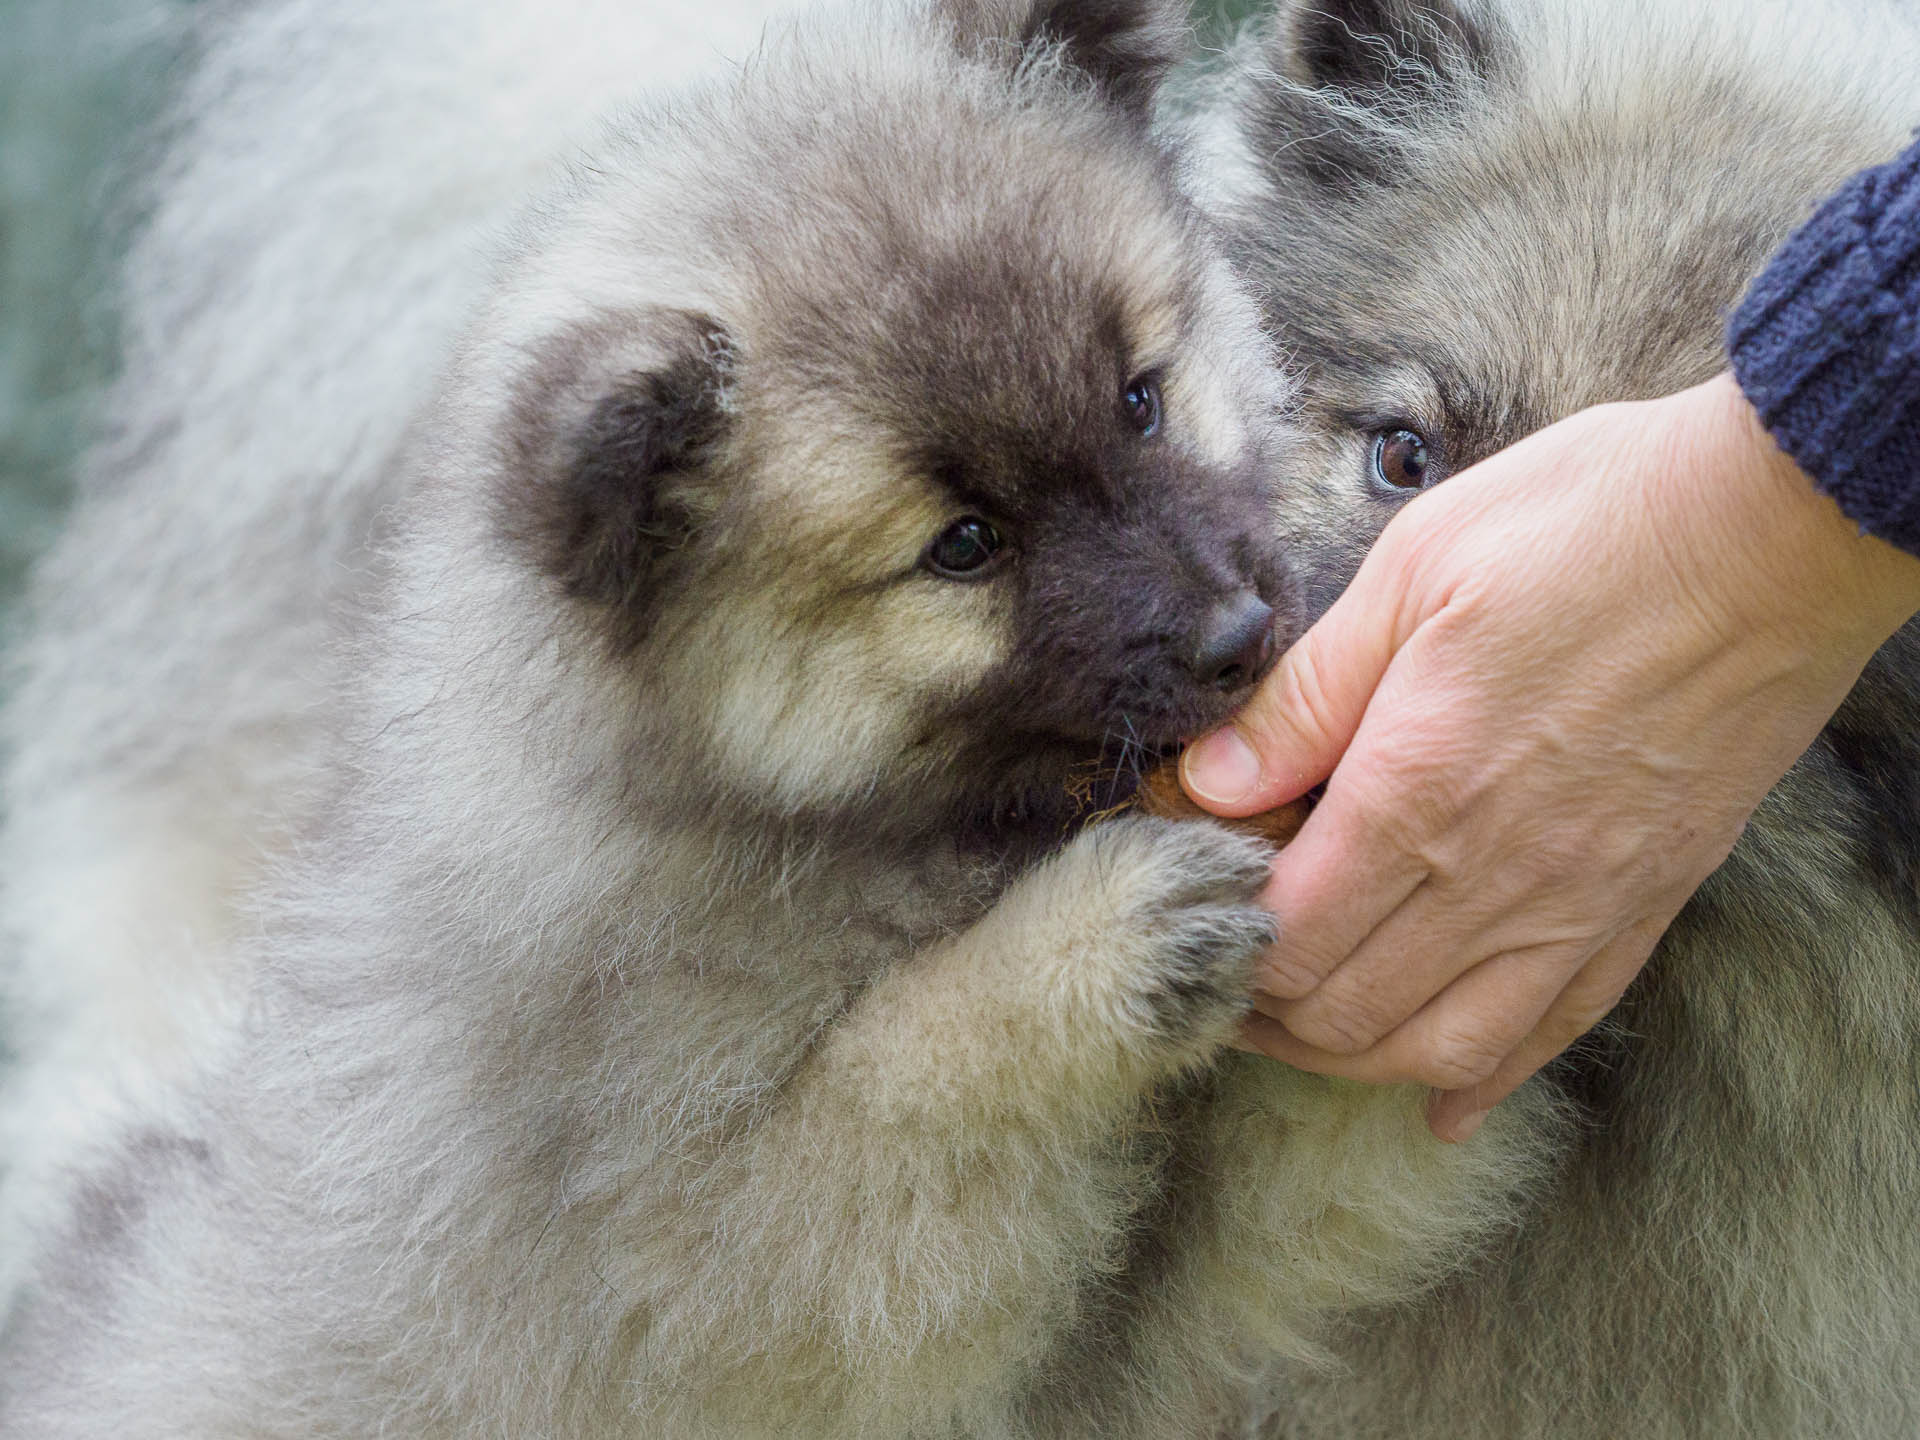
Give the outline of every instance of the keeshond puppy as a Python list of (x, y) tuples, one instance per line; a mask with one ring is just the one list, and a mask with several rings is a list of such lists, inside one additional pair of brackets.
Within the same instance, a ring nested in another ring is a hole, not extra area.
[[(1912, 12), (1860, 4), (1657, 3), (1653, 0), (1305, 0), (1285, 6), (1237, 52), (1200, 127), (1211, 153), (1202, 183), (1265, 295), (1278, 343), (1299, 359), (1312, 474), (1282, 492), (1283, 529), (1317, 612), (1339, 591), (1386, 520), (1406, 498), (1550, 421), (1596, 402), (1661, 396), (1723, 370), (1723, 319), (1768, 253), (1852, 170), (1896, 154), (1920, 117), (1913, 81), (1920, 40)], [(1920, 641), (1910, 627), (1887, 645), (1829, 728), (1763, 805), (1730, 858), (1681, 914), (1608, 1026), (1531, 1085), (1577, 1106), (1586, 1120), (1560, 1148), (1558, 1173), (1495, 1247), (1418, 1301), (1356, 1311), (1332, 1346), (1342, 1365), (1287, 1384), (1275, 1435), (1513, 1440), (1517, 1437), (1905, 1437), (1920, 1433)]]
[[(627, 112), (524, 221), (399, 464), (371, 580), (320, 722), (323, 780), (243, 943), (258, 977), (246, 1018), (161, 1117), (127, 1131), (90, 1179), (4, 1338), (0, 1425), (11, 1436), (1176, 1436), (1244, 1428), (1276, 1354), (1307, 1354), (1318, 1314), (1407, 1292), (1497, 1222), (1528, 1174), (1537, 1114), (1523, 1098), (1467, 1147), (1422, 1144), (1418, 1094), (1330, 1084), (1228, 1049), (1271, 918), (1257, 904), (1267, 851), (1214, 823), (1087, 815), (1123, 800), (1128, 771), (1102, 756), (1164, 749), (1223, 720), (1297, 628), (1298, 601), (1272, 522), (1291, 401), (1248, 300), (1148, 134), (1148, 114), (1182, 32), (1180, 10), (1149, 0), (954, 1), (793, 22), (727, 83)], [(290, 475), (295, 512), (325, 512), (331, 477)]]

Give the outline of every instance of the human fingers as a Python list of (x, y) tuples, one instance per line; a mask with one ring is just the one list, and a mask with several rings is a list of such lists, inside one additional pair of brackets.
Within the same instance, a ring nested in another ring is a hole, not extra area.
[(1181, 781), (1195, 802), (1215, 814), (1232, 817), (1259, 813), (1298, 797), (1330, 774), (1351, 740), (1394, 651), (1392, 579), (1383, 568), (1363, 569), (1351, 587), (1285, 655), (1233, 721), (1187, 747), (1180, 762)]
[(1429, 1101), (1427, 1117), (1430, 1129), (1439, 1139), (1456, 1143), (1472, 1137), (1492, 1108), (1609, 1014), (1646, 961), (1664, 928), (1664, 924), (1647, 924), (1628, 929), (1595, 954), (1563, 990), (1531, 1030), (1483, 1080), (1459, 1089), (1439, 1088)]
[[(1487, 998), (1486, 1010), (1506, 1015), (1505, 1024), (1471, 1026), (1430, 1058), (1433, 1071), (1463, 1073), (1489, 1053), (1496, 1059), (1524, 1034), (1574, 973), (1619, 928), (1609, 909), (1601, 919), (1565, 911), (1566, 897), (1528, 884), (1524, 865), (1473, 866), (1465, 877), (1434, 870), (1311, 989), (1260, 1007), (1307, 1044), (1334, 1054), (1356, 1054), (1372, 1047), (1452, 989), (1455, 1003), (1448, 1018), (1461, 1018), (1459, 1000)], [(1509, 1046), (1499, 1046), (1499, 1036), (1512, 1031)]]
[(1282, 1027), (1283, 1037), (1262, 1031), (1262, 1050), (1299, 1068), (1371, 1083), (1415, 1083), (1446, 1092), (1471, 1087), (1494, 1076), (1504, 1061), (1541, 1023), (1586, 955), (1578, 946), (1547, 944), (1497, 954), (1468, 964), (1462, 977), (1367, 1049), (1350, 1053), (1325, 1049), (1297, 1033), (1289, 1016), (1295, 1004), (1259, 1004), (1259, 1016)]
[(1284, 1000), (1309, 995), (1362, 945), (1376, 928), (1418, 891), (1429, 875), (1425, 857), (1382, 829), (1377, 814), (1353, 787), (1336, 782), (1293, 840), (1275, 858), (1260, 901), (1278, 917), (1276, 942), (1260, 958), (1253, 983), (1257, 992)]

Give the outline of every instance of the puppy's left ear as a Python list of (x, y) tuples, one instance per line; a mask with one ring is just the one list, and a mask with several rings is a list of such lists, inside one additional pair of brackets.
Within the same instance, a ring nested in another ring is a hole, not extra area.
[(617, 644), (633, 644), (645, 635), (664, 588), (672, 584), (679, 552), (688, 549), (717, 500), (712, 469), (728, 428), (729, 341), (717, 321), (688, 312), (657, 312), (599, 331), (562, 337), (554, 342), (520, 397), (520, 439), (503, 496), (503, 526), (568, 596), (597, 612)]
[(1002, 52), (1022, 59), (1032, 45), (1059, 44), (1069, 62), (1092, 80), (1097, 90), (1120, 110), (1144, 124), (1149, 119), (1162, 82), (1174, 66), (1188, 54), (1192, 41), (1191, 12), (1183, 0), (945, 0), (943, 7), (953, 19), (964, 48), (998, 46)]

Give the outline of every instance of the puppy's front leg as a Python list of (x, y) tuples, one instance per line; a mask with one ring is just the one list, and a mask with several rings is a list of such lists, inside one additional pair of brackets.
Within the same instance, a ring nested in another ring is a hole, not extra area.
[(1151, 1085), (1214, 1056), (1244, 1014), (1253, 959), (1271, 937), (1271, 918), (1253, 902), (1267, 874), (1265, 847), (1216, 827), (1128, 817), (1090, 830), (1017, 882), (978, 924), (884, 974), (819, 1045), (766, 1114), (701, 1183), (698, 1212), (680, 1217), (703, 1228), (700, 1310), (671, 1331), (681, 1362), (712, 1378), (698, 1387), (714, 1420), (729, 1394), (790, 1418), (807, 1415), (839, 1433), (905, 1433), (955, 1420), (987, 1431), (1080, 1302), (1086, 1281), (1117, 1265), (1124, 1225), (1147, 1179), (1125, 1136)]

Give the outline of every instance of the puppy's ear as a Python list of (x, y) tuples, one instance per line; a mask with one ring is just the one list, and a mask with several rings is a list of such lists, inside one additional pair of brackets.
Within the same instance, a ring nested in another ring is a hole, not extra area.
[(585, 352), (561, 360), (531, 386), (521, 409), (541, 408), (546, 430), (545, 442), (522, 450), (522, 481), (508, 486), (509, 524), (566, 594), (599, 610), (617, 643), (634, 644), (645, 632), (660, 584), (674, 554), (688, 545), (712, 503), (708, 470), (727, 429), (725, 390), (730, 349), (722, 327), (707, 317), (677, 313), (647, 318), (640, 337), (611, 329), (556, 342), (557, 352)]
[(1271, 45), (1280, 72), (1298, 84), (1341, 93), (1348, 101), (1365, 105), (1418, 104), (1440, 97), (1460, 83), (1484, 74), (1492, 56), (1489, 36), (1452, 0), (1289, 0), (1279, 11)]
[(1286, 0), (1265, 25), (1258, 44), (1264, 64), (1285, 83), (1261, 83), (1247, 90), (1239, 118), (1250, 152), (1280, 186), (1317, 186), (1333, 199), (1394, 184), (1402, 171), (1406, 150), (1425, 120), (1473, 103), (1499, 65), (1499, 36), (1454, 0)]
[(1058, 43), (1070, 63), (1092, 80), (1097, 90), (1120, 110), (1145, 124), (1167, 73), (1187, 54), (1192, 40), (1189, 7), (1181, 0), (945, 0), (944, 9), (952, 17), (964, 48), (1021, 59), (1033, 44)]

